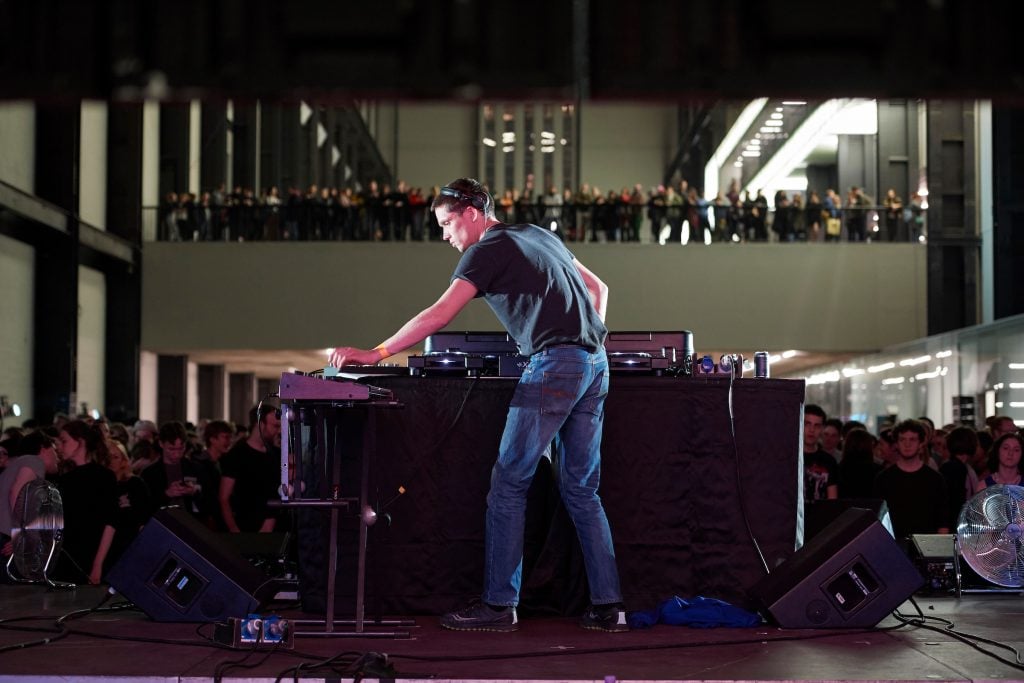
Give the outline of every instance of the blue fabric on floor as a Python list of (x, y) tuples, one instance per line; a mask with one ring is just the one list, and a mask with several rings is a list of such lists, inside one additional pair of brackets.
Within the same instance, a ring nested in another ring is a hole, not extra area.
[(628, 616), (629, 626), (634, 629), (649, 628), (658, 622), (673, 625), (685, 625), (697, 628), (732, 627), (752, 627), (762, 623), (761, 616), (717, 599), (699, 596), (692, 599), (684, 599), (676, 596), (663, 602), (654, 610), (631, 612)]

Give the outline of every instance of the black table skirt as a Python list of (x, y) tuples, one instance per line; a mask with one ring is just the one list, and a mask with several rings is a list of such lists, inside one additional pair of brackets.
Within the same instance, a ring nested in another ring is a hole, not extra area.
[[(750, 609), (755, 606), (747, 591), (772, 567), (791, 555), (802, 533), (800, 444), (804, 382), (797, 380), (736, 380), (731, 388), (736, 440), (730, 425), (729, 379), (712, 376), (689, 378), (615, 376), (606, 404), (600, 492), (611, 524), (624, 597), (629, 609), (646, 609), (673, 595), (715, 597)], [(375, 449), (371, 455), (370, 496), (381, 518), (369, 531), (366, 595), (368, 614), (435, 614), (451, 609), (482, 590), (484, 521), (490, 470), (495, 459), (515, 380), (429, 377), (379, 377), (372, 383), (392, 389), (404, 409), (342, 408), (339, 446), (323, 450), (341, 454), (346, 491), (355, 492), (366, 410), (375, 410)], [(542, 460), (528, 497), (521, 610), (525, 613), (578, 614), (588, 601), (585, 573), (576, 534), (560, 501), (547, 460)], [(324, 612), (328, 513), (306, 509), (295, 515), (299, 530), (300, 590), (306, 611)], [(342, 515), (337, 588), (339, 613), (350, 610), (355, 589), (356, 514)], [(758, 540), (764, 563), (750, 537)]]

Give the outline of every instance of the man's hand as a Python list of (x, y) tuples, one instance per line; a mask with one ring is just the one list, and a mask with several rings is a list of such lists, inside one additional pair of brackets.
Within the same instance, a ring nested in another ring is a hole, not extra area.
[(380, 351), (376, 349), (368, 350), (359, 349), (351, 347), (339, 347), (332, 350), (329, 358), (329, 362), (332, 366), (340, 368), (346, 365), (371, 365), (377, 363), (382, 359), (382, 355)]

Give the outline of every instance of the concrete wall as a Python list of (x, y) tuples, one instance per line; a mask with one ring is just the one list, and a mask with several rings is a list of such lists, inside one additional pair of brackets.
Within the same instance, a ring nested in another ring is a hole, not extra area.
[[(667, 105), (605, 104), (585, 103), (580, 110), (580, 127), (585, 144), (581, 151), (581, 180), (601, 188), (605, 193), (610, 189), (618, 191), (624, 186), (631, 187), (638, 182), (647, 187), (660, 183), (662, 173), (676, 151), (676, 107)], [(398, 123), (397, 153), (394, 147), (393, 121), (388, 107), (380, 107), (380, 126), (376, 137), (382, 153), (397, 171), (397, 177), (425, 189), (464, 175), (479, 177), (477, 150), (478, 109), (476, 105), (402, 103), (397, 107)]]
[[(862, 351), (920, 337), (925, 334), (925, 248), (910, 244), (809, 244), (715, 245), (708, 247), (665, 247), (623, 244), (574, 244), (575, 255), (606, 280), (611, 288), (608, 325), (617, 330), (691, 329), (698, 349), (740, 350), (797, 348), (810, 351)], [(142, 345), (144, 349), (183, 352), (193, 349), (318, 349), (341, 343), (373, 346), (442, 293), (459, 256), (446, 244), (403, 244), (351, 243), (329, 244), (194, 244), (152, 243), (143, 250)], [(452, 323), (451, 329), (488, 330), (500, 327), (485, 303), (477, 299)]]
[(97, 101), (84, 101), (81, 106), (79, 173), (79, 214), (82, 221), (97, 228), (106, 229), (107, 167), (108, 110), (106, 103)]
[[(0, 329), (0, 395), (6, 395), (9, 401), (20, 404), (28, 416), (34, 403), (33, 388), (33, 315), (35, 264), (34, 249), (22, 242), (0, 235)], [(20, 426), (22, 418), (13, 420), (11, 424)]]
[(103, 410), (105, 406), (106, 309), (106, 281), (102, 272), (87, 267), (79, 267), (79, 311), (77, 349), (77, 381), (76, 394), (79, 403), (87, 403), (90, 409), (96, 408)]
[(379, 136), (378, 141), (383, 152), (396, 171), (396, 178), (405, 180), (411, 187), (422, 187), (425, 193), (434, 185), (442, 185), (457, 177), (477, 175), (477, 143), (475, 136), (477, 125), (477, 107), (472, 105), (427, 104), (403, 104), (398, 107), (398, 159), (391, 159), (394, 153), (388, 142), (393, 135)]
[(35, 139), (35, 109), (33, 103), (25, 101), (0, 102), (0, 141), (3, 145), (0, 149), (0, 180), (9, 184), (25, 192), (32, 193), (34, 189), (35, 155), (34, 149)]
[[(586, 142), (581, 151), (580, 180), (602, 189), (605, 194), (612, 188), (617, 192), (623, 187), (631, 188), (638, 182), (646, 188), (660, 184), (665, 169), (675, 154), (678, 144), (676, 107), (672, 106), (631, 104), (586, 103), (580, 109), (580, 137)], [(701, 183), (703, 179), (691, 179), (691, 182)]]

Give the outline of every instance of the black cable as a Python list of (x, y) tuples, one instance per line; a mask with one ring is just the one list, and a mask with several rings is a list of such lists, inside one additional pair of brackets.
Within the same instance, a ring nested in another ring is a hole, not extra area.
[[(1015, 648), (1005, 643), (974, 634), (957, 631), (953, 622), (945, 618), (925, 615), (915, 600), (911, 596), (910, 601), (917, 611), (918, 615), (916, 618), (904, 615), (897, 609), (892, 611), (892, 616), (903, 624), (914, 626), (949, 636), (968, 645), (979, 652), (995, 659), (1013, 668), (1024, 670), (1024, 661), (1022, 661), (1020, 652)], [(1012, 652), (1014, 656), (1013, 662), (995, 653), (981, 647), (976, 643), (983, 643)], [(943, 627), (936, 626), (928, 622), (939, 622)]]
[(110, 590), (104, 592), (103, 599), (92, 608), (77, 610), (68, 613), (60, 617), (54, 622), (56, 627), (59, 629), (55, 636), (51, 637), (7, 645), (0, 648), (0, 653), (16, 650), (25, 649), (36, 646), (52, 643), (67, 637), (72, 631), (65, 626), (65, 622), (72, 620), (99, 610), (110, 598), (114, 593)]

